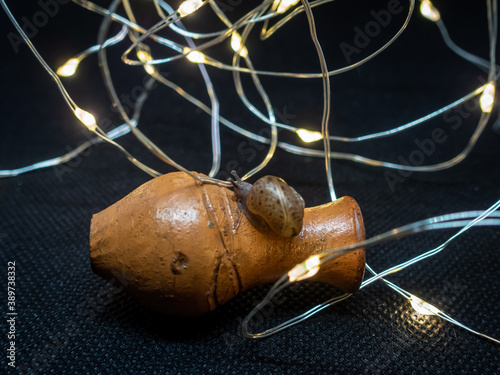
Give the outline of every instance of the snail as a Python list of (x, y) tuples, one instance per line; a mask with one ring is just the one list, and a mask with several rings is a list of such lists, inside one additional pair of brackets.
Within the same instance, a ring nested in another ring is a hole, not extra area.
[(291, 237), (295, 236), (300, 232), (302, 228), (305, 204), (303, 198), (291, 187), (282, 179), (274, 176), (265, 176), (256, 181), (253, 185), (242, 181), (233, 169), (232, 174), (235, 178), (230, 180), (233, 185), (235, 193), (233, 197), (237, 198), (237, 206), (244, 214), (252, 225), (259, 231), (265, 233), (271, 230), (278, 235), (285, 237)]

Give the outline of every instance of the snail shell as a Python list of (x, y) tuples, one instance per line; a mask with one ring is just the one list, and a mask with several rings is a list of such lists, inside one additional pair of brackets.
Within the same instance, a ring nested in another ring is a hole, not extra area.
[(262, 232), (266, 232), (270, 230), (283, 237), (291, 237), (296, 235), (301, 231), (305, 206), (303, 198), (291, 187), (282, 179), (274, 176), (265, 176), (256, 181), (253, 185), (241, 181), (237, 175), (233, 173), (237, 180), (232, 182), (235, 188), (235, 196), (238, 197), (238, 206), (255, 228)]

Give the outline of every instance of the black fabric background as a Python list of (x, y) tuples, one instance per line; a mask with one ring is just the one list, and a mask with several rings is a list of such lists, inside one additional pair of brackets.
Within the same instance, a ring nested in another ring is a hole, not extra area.
[[(152, 312), (91, 272), (88, 253), (89, 222), (92, 214), (104, 209), (149, 179), (109, 145), (99, 145), (65, 166), (48, 169), (0, 181), (1, 349), (2, 371), (14, 373), (7, 365), (6, 313), (7, 261), (16, 261), (17, 305), (17, 369), (19, 373), (68, 374), (423, 374), (500, 374), (499, 346), (437, 318), (417, 315), (408, 303), (380, 282), (366, 288), (346, 301), (264, 341), (244, 339), (239, 332), (240, 321), (265, 294), (268, 286), (249, 291), (212, 313), (197, 319), (172, 319)], [(332, 134), (354, 136), (385, 129), (408, 122), (458, 99), (484, 82), (485, 73), (446, 50), (435, 26), (416, 13), (404, 35), (385, 53), (363, 67), (332, 79)], [(466, 210), (485, 210), (499, 198), (500, 137), (491, 126), (499, 114), (495, 109), (490, 124), (469, 157), (457, 167), (436, 173), (413, 173), (390, 189), (384, 170), (344, 161), (332, 161), (337, 194), (353, 196), (361, 206), (368, 236), (435, 215)], [(16, 168), (63, 154), (87, 139), (88, 135), (67, 108), (54, 85), (24, 45), (14, 52), (7, 35), (14, 30), (2, 13), (0, 169)], [(462, 323), (478, 331), (499, 338), (499, 231), (493, 228), (477, 228), (466, 233), (442, 253), (388, 279), (432, 303)], [(141, 128), (171, 156), (187, 168), (207, 173), (211, 162), (209, 118), (165, 89), (157, 87), (146, 104)], [(418, 149), (414, 141), (429, 138), (435, 128), (442, 128), (447, 138), (425, 161), (427, 165), (451, 158), (463, 149), (476, 125), (480, 111), (463, 108), (402, 135), (378, 141), (348, 145), (332, 143), (333, 149), (395, 162)], [(71, 3), (61, 8), (32, 39), (52, 68), (94, 43), (100, 19)], [(318, 71), (318, 62), (302, 15), (265, 43), (253, 38), (248, 44), (256, 67), (272, 70)], [(372, 20), (370, 12), (387, 8), (385, 1), (338, 1), (316, 10), (318, 30), (331, 69), (346, 65), (339, 46), (342, 41), (352, 44), (356, 26), (362, 27)], [(275, 107), (293, 125), (319, 128), (322, 105), (320, 80), (262, 78)], [(453, 39), (467, 50), (487, 58), (488, 50), (485, 1), (436, 1)], [(295, 156), (280, 150), (264, 172), (284, 178), (303, 195), (309, 207), (329, 201), (322, 160)], [(118, 124), (119, 118), (113, 113), (98, 71), (95, 56), (82, 64), (78, 77), (65, 81), (79, 106)], [(379, 271), (440, 244), (454, 231), (427, 233), (368, 249), (368, 263)], [(286, 294), (286, 299), (270, 314), (261, 315), (256, 328), (265, 328), (290, 318), (337, 293), (325, 286), (304, 283)], [(267, 149), (244, 143), (245, 138), (222, 128), (223, 173), (235, 167), (246, 172), (263, 158)], [(210, 69), (222, 105), (222, 114), (244, 127), (257, 132), (264, 126), (239, 104), (230, 75)], [(188, 91), (208, 102), (195, 67), (178, 62), (159, 68)], [(120, 93), (129, 93), (142, 84), (142, 70), (119, 65), (120, 46), (109, 52)], [(161, 164), (128, 135), (119, 141), (142, 160), (165, 173), (174, 170)], [(380, 47), (403, 22), (402, 11), (360, 53), (359, 58)], [(18, 19), (31, 19), (41, 6), (34, 2), (30, 4), (10, 4)], [(228, 2), (232, 19), (257, 2)], [(143, 8), (142, 23), (151, 25), (155, 20)], [(280, 132), (281, 139), (299, 144), (295, 136)], [(230, 61), (225, 46), (212, 51)], [(208, 28), (213, 20), (200, 18), (192, 21)], [(238, 148), (256, 151), (252, 161), (249, 153), (238, 152)]]

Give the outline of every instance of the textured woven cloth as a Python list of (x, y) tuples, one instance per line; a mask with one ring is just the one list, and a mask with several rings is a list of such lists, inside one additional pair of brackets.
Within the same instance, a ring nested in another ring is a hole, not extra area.
[[(117, 282), (113, 286), (92, 273), (89, 262), (89, 227), (92, 214), (102, 211), (150, 178), (126, 161), (125, 157), (110, 146), (101, 143), (66, 165), (0, 180), (0, 271), (2, 371), (28, 374), (500, 374), (499, 346), (438, 318), (416, 313), (407, 301), (379, 281), (337, 305), (327, 309), (308, 320), (267, 339), (252, 340), (241, 337), (240, 322), (264, 296), (270, 286), (250, 290), (211, 313), (198, 319), (175, 319), (155, 314), (124, 293)], [(434, 25), (415, 14), (407, 31), (387, 52), (361, 68), (332, 79), (332, 134), (354, 136), (380, 131), (416, 119), (467, 94), (484, 82), (485, 73), (447, 50)], [(456, 167), (436, 173), (401, 174), (344, 161), (333, 161), (333, 173), (338, 195), (351, 195), (362, 209), (368, 237), (421, 219), (452, 212), (486, 209), (500, 198), (500, 136), (490, 127), (499, 114), (495, 108), (491, 122), (468, 158)], [(16, 54), (9, 37), (2, 39), (0, 169), (14, 168), (61, 155), (90, 137), (67, 109), (54, 84), (22, 44)], [(440, 254), (387, 278), (475, 330), (500, 339), (499, 274), (499, 230), (494, 228), (471, 229)], [(474, 102), (397, 137), (350, 145), (332, 143), (333, 149), (394, 162), (409, 161), (433, 164), (452, 158), (464, 148), (480, 117)], [(141, 128), (177, 161), (189, 169), (207, 173), (211, 165), (210, 119), (165, 89), (157, 86), (145, 106)], [(341, 42), (356, 46), (354, 36), (388, 6), (388, 1), (364, 1), (351, 5), (336, 1), (317, 13), (318, 31), (332, 69), (369, 54), (384, 44), (404, 20), (407, 5), (385, 25), (358, 54), (342, 55)], [(32, 36), (35, 44), (53, 67), (94, 43), (100, 19), (62, 0), (56, 13)], [(318, 126), (322, 111), (320, 81), (286, 80), (263, 77), (262, 81), (274, 103), (280, 121), (306, 127)], [(281, 29), (276, 36), (280, 48), (268, 41), (248, 45), (251, 55), (257, 49), (254, 65), (271, 70), (317, 71), (316, 59), (303, 62), (303, 53), (315, 54), (303, 17), (297, 17), (289, 31), (303, 50), (294, 50)], [(296, 156), (280, 150), (264, 172), (282, 177), (302, 194), (308, 207), (329, 201), (323, 160)], [(480, 2), (471, 9), (452, 1), (442, 1), (441, 12), (456, 42), (470, 51), (487, 57), (486, 5)], [(284, 295), (273, 309), (259, 315), (251, 327), (263, 331), (339, 293), (326, 286), (303, 282)], [(456, 231), (448, 230), (413, 236), (367, 249), (367, 262), (378, 272), (441, 244)], [(111, 109), (93, 56), (81, 66), (81, 78), (68, 79), (68, 89), (80, 106), (117, 125), (120, 121)], [(247, 142), (244, 138), (223, 127), (221, 179), (232, 169), (251, 170), (265, 155), (268, 148)], [(221, 113), (245, 128), (258, 132), (263, 125), (240, 105), (229, 76), (209, 70), (223, 84), (215, 87), (222, 104)], [(7, 262), (15, 262), (17, 314), (15, 328), (16, 371), (8, 366)], [(180, 62), (158, 68), (176, 82), (208, 103), (196, 68)], [(136, 96), (143, 84), (142, 72), (115, 64), (117, 88), (122, 95)], [(128, 135), (119, 141), (139, 159), (166, 173), (174, 170), (163, 165)], [(32, 21), (41, 6), (12, 5), (17, 17)], [(0, 14), (3, 36), (13, 31), (4, 15)], [(299, 144), (295, 135), (280, 131), (280, 139)], [(124, 48), (109, 51), (110, 58), (118, 60)], [(224, 3), (241, 12), (235, 2)], [(251, 90), (250, 99), (260, 103)]]

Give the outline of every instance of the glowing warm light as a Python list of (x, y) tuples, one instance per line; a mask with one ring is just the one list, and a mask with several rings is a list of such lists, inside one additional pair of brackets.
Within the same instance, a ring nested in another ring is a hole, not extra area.
[[(198, 51), (192, 51), (186, 54), (186, 58), (190, 61), (194, 63), (204, 63), (205, 61), (205, 55), (202, 53)], [(187, 52), (185, 48), (184, 54), (185, 53)]]
[(436, 315), (441, 311), (429, 303), (428, 303), (413, 295), (411, 296), (410, 302), (414, 310), (418, 313), (424, 315)]
[(63, 65), (57, 70), (57, 74), (60, 76), (67, 77), (71, 76), (75, 73), (80, 62), (80, 60), (75, 58), (71, 58)]
[(303, 263), (298, 264), (291, 270), (290, 270), (288, 274), (289, 280), (291, 282), (303, 280), (311, 277), (315, 275), (319, 270), (320, 260), (319, 256), (316, 255), (309, 258)]
[(320, 260), (318, 256), (313, 256), (306, 260), (305, 265), (308, 270), (312, 269), (312, 268), (316, 267), (320, 264)]
[(480, 98), (480, 104), (482, 111), (486, 113), (490, 113), (492, 111), (495, 97), (495, 86), (493, 82), (490, 82), (485, 88)]
[[(147, 52), (143, 50), (139, 50), (137, 53), (137, 55), (138, 59), (142, 62), (147, 62), (152, 60), (152, 59), (151, 55)], [(155, 73), (156, 70), (155, 69), (151, 64), (146, 64), (143, 66), (146, 72), (151, 75)]]
[(317, 141), (323, 139), (322, 133), (315, 131), (311, 131), (304, 129), (298, 129), (296, 132), (297, 134), (304, 142), (309, 143)]
[(231, 38), (231, 47), (234, 51), (239, 53), (240, 56), (246, 58), (248, 55), (248, 51), (246, 47), (242, 47), (240, 35), (236, 32), (233, 32)]
[(151, 75), (155, 73), (156, 70), (155, 69), (152, 65), (148, 64), (144, 65), (144, 68), (147, 73)]
[(185, 16), (190, 14), (194, 12), (198, 9), (203, 5), (203, 1), (201, 0), (187, 0), (180, 4), (178, 11), (181, 16)]
[(151, 55), (147, 52), (143, 50), (139, 50), (137, 53), (137, 56), (140, 61), (143, 62), (151, 61)]
[(426, 18), (434, 22), (440, 20), (440, 14), (439, 12), (429, 0), (422, 0), (421, 3), (420, 10), (422, 15)]
[(94, 131), (96, 130), (97, 126), (96, 120), (94, 116), (90, 113), (77, 107), (74, 111), (74, 112), (76, 116), (89, 130)]
[(275, 0), (272, 8), (274, 10), (278, 13), (280, 13), (284, 12), (292, 6), (298, 3), (301, 0)]

